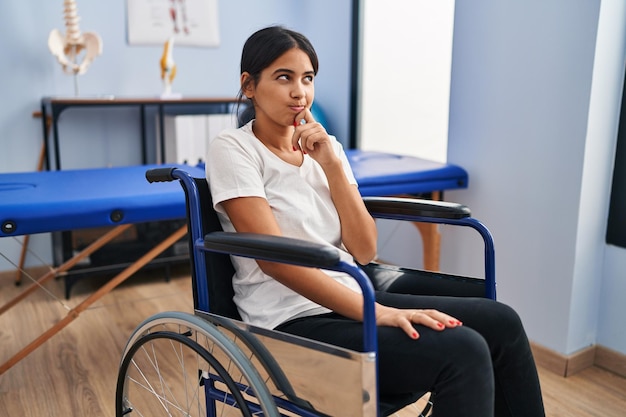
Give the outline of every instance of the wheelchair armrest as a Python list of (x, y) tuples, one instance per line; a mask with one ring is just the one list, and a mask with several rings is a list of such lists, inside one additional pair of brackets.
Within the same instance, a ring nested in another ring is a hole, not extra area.
[(330, 246), (287, 237), (248, 233), (216, 232), (211, 232), (202, 239), (203, 249), (226, 254), (270, 261), (286, 263), (309, 267), (333, 270), (348, 273), (355, 279), (361, 288), (363, 296), (364, 351), (371, 352), (377, 352), (377, 334), (375, 314), (375, 299), (373, 285), (363, 270), (357, 266), (342, 260), (338, 249)]
[(275, 236), (262, 234), (246, 233), (213, 232), (206, 235), (204, 239), (204, 247), (211, 250), (233, 255), (278, 262), (291, 263), (303, 266), (320, 268), (336, 266), (340, 259), (339, 251), (331, 246), (318, 244), (302, 240), (280, 236)]
[(363, 200), (369, 212), (375, 217), (382, 215), (400, 215), (437, 218), (440, 219), (459, 219), (471, 217), (471, 212), (469, 208), (461, 204), (446, 202), (411, 198), (393, 197), (364, 197)]

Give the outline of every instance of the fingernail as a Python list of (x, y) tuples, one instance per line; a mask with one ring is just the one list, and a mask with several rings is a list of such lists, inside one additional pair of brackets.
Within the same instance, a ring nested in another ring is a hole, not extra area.
[(418, 336), (417, 332), (413, 332), (411, 336), (412, 336), (413, 339), (417, 339), (418, 337)]
[(437, 325), (440, 329), (441, 328), (445, 327), (443, 323), (438, 322)]
[(297, 151), (297, 149), (294, 145), (293, 147), (293, 151)]
[(298, 122), (294, 120), (293, 124), (295, 128), (296, 127), (298, 126)]

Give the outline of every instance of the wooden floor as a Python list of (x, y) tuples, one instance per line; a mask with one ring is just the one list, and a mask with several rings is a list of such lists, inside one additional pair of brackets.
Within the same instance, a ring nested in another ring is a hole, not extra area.
[[(184, 270), (169, 282), (165, 282), (163, 272), (158, 269), (135, 277), (98, 301), (67, 327), (5, 373), (0, 376), (0, 416), (44, 416), (85, 417), (114, 416), (114, 402), (115, 384), (120, 354), (131, 332), (141, 321), (157, 312), (171, 310), (192, 312), (190, 281)], [(571, 377), (563, 378), (540, 368), (540, 375), (547, 417), (626, 417), (626, 380), (598, 368), (590, 368)], [(0, 363), (4, 362), (43, 331), (67, 314), (66, 307), (43, 291), (39, 291), (0, 317)], [(61, 300), (71, 308), (95, 290), (102, 279), (91, 279), (77, 284), (69, 301)], [(11, 298), (22, 289), (13, 285), (12, 278), (4, 274), (0, 276), (0, 304)], [(62, 281), (58, 280), (45, 285), (47, 289), (62, 299)], [(405, 417), (416, 413), (402, 412), (398, 416)]]

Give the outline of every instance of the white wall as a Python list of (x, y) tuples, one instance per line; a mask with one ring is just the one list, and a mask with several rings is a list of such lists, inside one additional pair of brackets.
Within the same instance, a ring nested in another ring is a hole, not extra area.
[[(316, 98), (328, 113), (331, 133), (347, 142), (348, 134), (349, 88), (350, 72), (351, 0), (309, 0), (296, 3), (288, 0), (230, 0), (218, 2), (221, 42), (219, 48), (174, 47), (174, 57), (179, 69), (172, 89), (186, 96), (202, 96), (231, 97), (237, 93), (239, 82), (239, 60), (243, 43), (253, 31), (270, 24), (283, 24), (307, 34), (314, 43), (320, 58), (320, 72), (317, 81)], [(62, 1), (35, 0), (27, 2), (0, 2), (0, 12), (6, 22), (0, 26), (0, 44), (2, 51), (0, 62), (0, 76), (4, 100), (0, 104), (0, 142), (3, 146), (0, 156), (0, 172), (31, 170), (35, 168), (36, 156), (41, 143), (41, 122), (31, 117), (32, 112), (39, 110), (41, 96), (70, 96), (74, 94), (72, 77), (64, 74), (47, 47), (48, 34), (55, 28), (65, 32)], [(85, 75), (79, 77), (80, 96), (116, 95), (121, 96), (158, 96), (161, 91), (159, 62), (162, 46), (128, 46), (126, 42), (126, 0), (95, 2), (78, 0), (77, 4), (81, 31), (96, 31), (104, 39), (103, 55), (95, 59)], [(63, 118), (73, 120), (61, 127), (73, 135), (71, 124), (86, 116), (70, 117), (71, 109)], [(322, 20), (334, 27), (332, 35), (319, 27), (318, 22)], [(136, 138), (139, 127), (133, 125), (127, 135), (129, 141)], [(91, 141), (96, 141), (101, 130), (99, 125), (89, 133)], [(113, 124), (128, 123), (114, 116)], [(129, 122), (136, 125), (137, 119), (132, 115)], [(86, 136), (82, 127), (77, 129), (82, 137)]]
[(624, 288), (623, 251), (616, 248), (609, 250), (604, 241), (619, 106), (624, 66), (624, 7), (622, 1), (604, 0), (600, 14), (600, 1), (534, 0), (519, 2), (501, 2), (493, 0), (457, 1), (451, 96), (449, 161), (468, 168), (470, 179), (469, 190), (447, 193), (449, 198), (469, 205), (477, 217), (485, 221), (495, 235), (499, 299), (512, 305), (520, 312), (532, 339), (559, 352), (569, 354), (597, 342), (626, 354), (625, 335), (616, 329), (624, 326), (617, 322), (625, 313), (614, 292)]
[[(595, 170), (590, 166), (590, 185), (586, 189), (583, 181), (583, 206), (586, 214), (593, 218), (592, 213), (602, 208), (608, 214), (608, 199), (604, 199), (605, 204), (593, 207), (592, 200), (603, 201), (602, 197), (610, 188), (611, 178), (606, 171), (611, 171), (613, 164), (606, 161), (613, 161), (615, 153), (614, 139), (617, 133), (624, 79), (626, 56), (626, 3), (621, 0), (602, 0), (600, 12), (600, 27), (598, 33), (598, 45), (596, 51), (596, 66), (594, 73), (587, 140), (588, 144), (586, 160), (596, 161)], [(624, 306), (623, 297), (626, 292), (626, 249), (602, 244), (606, 227), (606, 217), (604, 217), (591, 240), (595, 247), (604, 248), (600, 261), (600, 274), (588, 271), (581, 267), (576, 270), (587, 274), (587, 286), (597, 286), (597, 281), (601, 279), (599, 298), (600, 302), (597, 326), (597, 343), (626, 354), (626, 335), (623, 329)], [(581, 216), (580, 225), (585, 222), (584, 216)], [(598, 176), (597, 180), (593, 182), (594, 176)]]
[(597, 342), (600, 344), (616, 351), (626, 354), (626, 338), (624, 334), (624, 319), (625, 315), (624, 306), (624, 294), (626, 294), (626, 281), (625, 277), (626, 265), (626, 249), (613, 246), (608, 246), (605, 251), (604, 266), (602, 273), (602, 290), (600, 296), (601, 300)]
[[(499, 300), (512, 305), (521, 315), (531, 339), (560, 353), (570, 354), (593, 344), (598, 344), (626, 354), (626, 338), (621, 321), (626, 312), (621, 298), (626, 291), (626, 250), (605, 244), (607, 214), (624, 73), (626, 30), (626, 4), (621, 0), (565, 0), (510, 2), (491, 0), (456, 1), (450, 103), (448, 160), (469, 170), (469, 189), (445, 192), (446, 199), (466, 204), (490, 229), (495, 236)], [(442, 268), (445, 272), (482, 276), (482, 244), (475, 234), (447, 226), (443, 228)], [(419, 236), (411, 225), (381, 224), (381, 256), (384, 260), (411, 266), (421, 266)], [(403, 67), (388, 77), (410, 83), (411, 70)], [(405, 146), (396, 144), (396, 151), (401, 153)], [(413, 42), (409, 36), (404, 50)], [(385, 18), (394, 22), (392, 14)]]

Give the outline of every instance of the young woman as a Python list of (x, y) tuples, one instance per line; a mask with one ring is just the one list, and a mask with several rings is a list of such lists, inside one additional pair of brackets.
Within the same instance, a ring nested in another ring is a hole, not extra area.
[[(314, 97), (314, 80), (318, 70), (318, 59), (312, 45), (303, 35), (285, 28), (273, 26), (255, 32), (244, 45), (241, 61), (240, 94), (250, 101), (255, 113), (253, 120), (238, 129), (225, 130), (212, 141), (207, 156), (207, 175), (214, 203), (224, 230), (288, 236), (331, 245), (341, 250), (346, 260), (367, 264), (376, 256), (376, 224), (362, 202), (356, 182), (340, 143), (315, 121), (310, 110)], [(487, 299), (440, 297), (401, 294), (377, 291), (376, 315), (379, 339), (379, 387), (381, 396), (431, 391), (435, 394), (434, 416), (512, 416), (542, 417), (544, 413), (536, 369), (525, 332), (517, 314), (507, 306)], [(245, 322), (357, 350), (362, 346), (362, 300), (359, 287), (353, 279), (340, 273), (234, 257), (234, 300)]]

